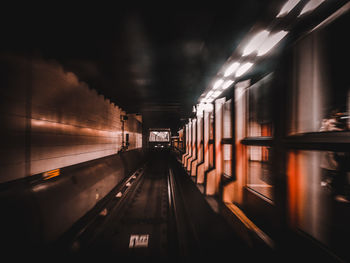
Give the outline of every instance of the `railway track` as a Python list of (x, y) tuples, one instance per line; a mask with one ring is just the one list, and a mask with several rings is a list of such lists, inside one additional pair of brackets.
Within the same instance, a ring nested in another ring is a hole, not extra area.
[(147, 163), (113, 190), (103, 204), (100, 205), (95, 217), (77, 231), (65, 244), (69, 251), (69, 256), (86, 259), (95, 258), (99, 259), (104, 258), (120, 261), (155, 262), (188, 262), (220, 256), (224, 250), (229, 253), (232, 247), (240, 247), (235, 237), (225, 225), (211, 209), (187, 175), (181, 173), (182, 169), (177, 165), (175, 158), (166, 152), (156, 152), (151, 154)]
[(88, 224), (79, 231), (70, 242), (70, 254), (85, 257), (93, 256), (115, 258), (119, 260), (145, 260), (175, 262), (183, 261), (186, 254), (186, 244), (182, 241), (187, 239), (184, 218), (182, 214), (183, 210), (182, 205), (179, 201), (179, 191), (176, 187), (176, 181), (169, 161), (170, 155), (159, 152), (151, 155), (146, 165), (139, 169), (112, 192), (109, 199), (99, 209), (98, 215)]

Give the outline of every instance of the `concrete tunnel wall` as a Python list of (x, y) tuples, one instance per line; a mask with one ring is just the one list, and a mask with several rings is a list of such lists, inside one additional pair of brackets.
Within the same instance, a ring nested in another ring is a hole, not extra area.
[[(127, 114), (128, 118), (124, 123), (124, 137), (129, 133), (129, 145), (127, 151), (119, 152), (122, 148), (122, 123), (120, 115), (125, 115), (125, 112), (82, 82), (72, 73), (66, 72), (57, 63), (11, 55), (0, 55), (0, 136), (1, 140), (0, 155), (0, 204), (3, 214), (0, 220), (1, 241), (5, 242), (7, 247), (38, 246), (55, 241), (97, 204), (120, 182), (143, 163), (142, 138), (142, 117), (135, 114)], [(59, 176), (46, 181), (43, 173), (60, 167)]]

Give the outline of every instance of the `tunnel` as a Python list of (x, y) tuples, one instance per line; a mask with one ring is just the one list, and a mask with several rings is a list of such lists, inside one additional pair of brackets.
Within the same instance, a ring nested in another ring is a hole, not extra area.
[(52, 5), (4, 6), (1, 17), (0, 70), (0, 250), (2, 259), (46, 261), (53, 260), (136, 262), (350, 262), (350, 150), (350, 109), (349, 50), (350, 2), (345, 0), (277, 0), (269, 1), (248, 0), (222, 5), (216, 3), (196, 5), (170, 3), (153, 6), (148, 2), (114, 7), (100, 4), (79, 6)]

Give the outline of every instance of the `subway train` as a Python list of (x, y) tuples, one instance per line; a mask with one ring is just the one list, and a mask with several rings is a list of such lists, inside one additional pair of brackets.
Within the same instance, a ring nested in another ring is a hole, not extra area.
[[(291, 262), (312, 260), (329, 261), (350, 261), (350, 151), (350, 84), (348, 68), (350, 40), (347, 35), (350, 22), (350, 4), (345, 2), (321, 6), (316, 15), (302, 8), (278, 15), (268, 26), (257, 25), (222, 67), (209, 87), (203, 92), (196, 105), (196, 112), (179, 131), (180, 140), (184, 141), (181, 160), (183, 167), (196, 184), (204, 188), (204, 194), (214, 197), (223, 204), (223, 212), (234, 227), (246, 226), (247, 232), (240, 231), (241, 237), (253, 243), (259, 242), (285, 255), (285, 260)], [(283, 42), (271, 55), (259, 56), (261, 46), (254, 49), (254, 39), (264, 38), (264, 33), (269, 32), (285, 32)], [(240, 64), (249, 68), (244, 78), (239, 78)]]
[(171, 138), (171, 129), (169, 128), (150, 128), (148, 132), (148, 141), (147, 139), (148, 144), (148, 148), (152, 150), (161, 150), (170, 149), (172, 139)]

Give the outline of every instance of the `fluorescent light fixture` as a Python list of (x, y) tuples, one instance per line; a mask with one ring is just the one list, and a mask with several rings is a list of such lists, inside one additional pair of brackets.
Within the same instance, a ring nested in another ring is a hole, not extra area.
[(276, 17), (282, 17), (288, 14), (300, 1), (301, 0), (288, 0), (284, 5), (279, 13)]
[(229, 80), (225, 81), (225, 82), (222, 86), (222, 87), (224, 90), (231, 86), (234, 82), (233, 80)]
[(253, 63), (249, 62), (246, 63), (240, 66), (236, 72), (235, 76), (238, 77), (242, 76), (242, 75), (250, 69), (253, 65)]
[(211, 90), (207, 93), (206, 98), (207, 98), (211, 96), (214, 92), (215, 91)]
[(214, 98), (209, 98), (208, 100), (207, 98), (207, 103), (212, 103), (214, 100)]
[(215, 91), (212, 96), (212, 98), (217, 98), (219, 96), (221, 96), (219, 95), (223, 92), (221, 91)]
[(235, 62), (233, 63), (225, 70), (224, 75), (226, 77), (230, 75), (236, 71), (240, 64), (241, 63)]
[(213, 88), (214, 90), (218, 89), (223, 82), (224, 82), (223, 79), (220, 79), (218, 80), (214, 83)]
[(326, 0), (310, 0), (304, 7), (299, 15), (300, 16), (304, 14), (305, 13), (310, 12), (317, 8), (320, 4), (321, 4)]
[(263, 30), (255, 35), (250, 41), (244, 49), (242, 55), (242, 56), (246, 56), (250, 54), (259, 48), (259, 47), (265, 40), (268, 36), (270, 32), (266, 30)]
[(264, 41), (264, 42), (258, 49), (258, 56), (261, 56), (267, 53), (268, 52), (280, 41), (288, 34), (288, 31), (283, 31), (283, 30), (276, 33), (268, 35), (270, 36)]

